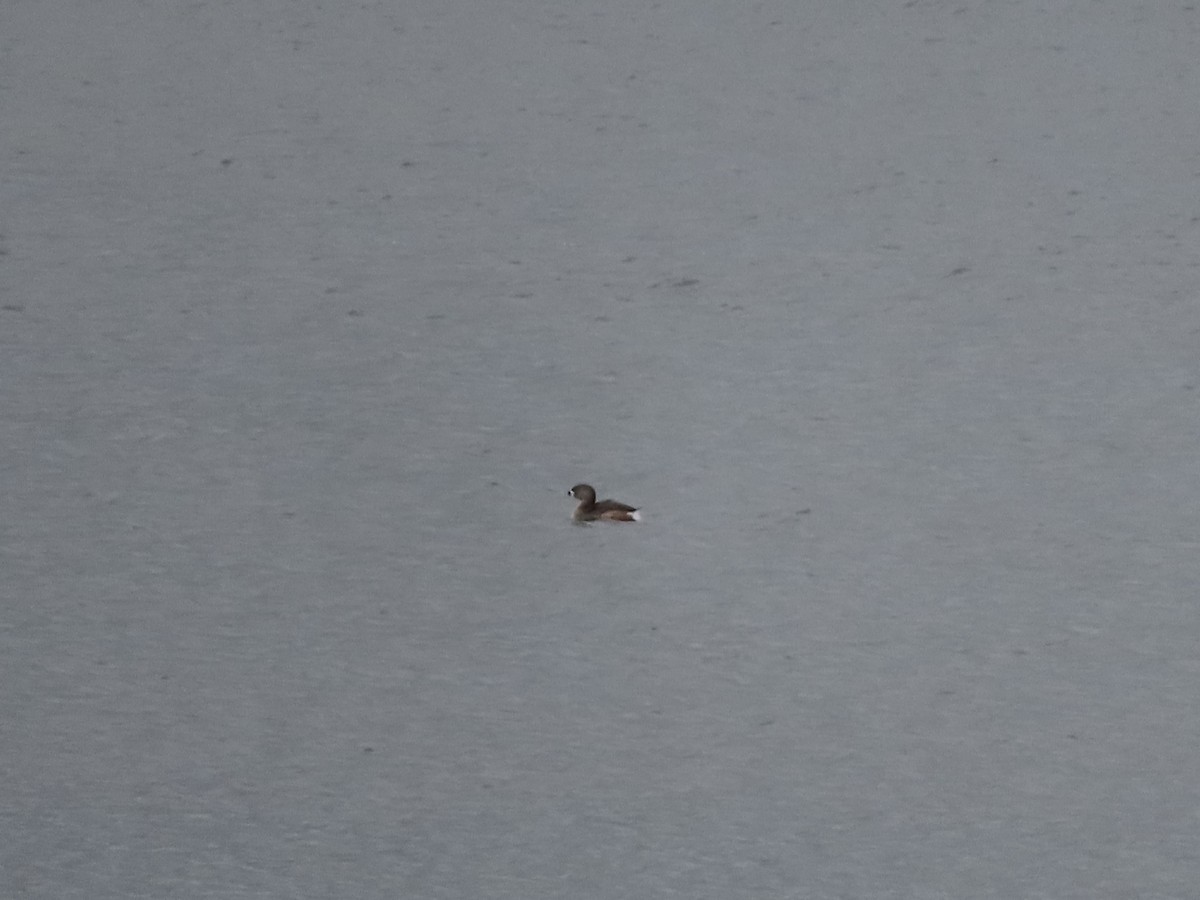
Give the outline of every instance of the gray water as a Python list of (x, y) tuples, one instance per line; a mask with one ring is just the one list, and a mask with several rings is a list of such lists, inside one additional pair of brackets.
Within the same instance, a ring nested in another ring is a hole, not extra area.
[[(1200, 883), (1200, 558), (1200, 307), (1200, 12), (1192, 4), (1119, 2), (493, 2), (174, 4), (73, 2), (0, 7), (0, 590), (0, 896), (19, 898), (1080, 898), (1191, 898)], [(644, 524), (572, 527), (567, 488), (581, 480), (644, 510)]]

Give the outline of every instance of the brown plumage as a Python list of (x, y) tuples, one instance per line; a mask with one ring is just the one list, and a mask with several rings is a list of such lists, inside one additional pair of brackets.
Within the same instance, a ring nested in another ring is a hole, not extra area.
[(587, 522), (599, 520), (637, 522), (641, 520), (640, 514), (636, 508), (614, 500), (608, 499), (597, 501), (595, 489), (587, 484), (578, 484), (569, 490), (569, 494), (581, 501), (573, 514), (574, 521)]

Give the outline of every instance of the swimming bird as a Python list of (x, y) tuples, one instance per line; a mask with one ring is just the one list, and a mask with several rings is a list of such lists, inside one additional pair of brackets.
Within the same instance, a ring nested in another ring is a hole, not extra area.
[(590, 485), (580, 483), (570, 489), (569, 494), (580, 501), (573, 514), (573, 519), (578, 522), (588, 522), (598, 520), (629, 522), (641, 522), (641, 515), (636, 508), (614, 500), (608, 499), (597, 501), (595, 489)]

